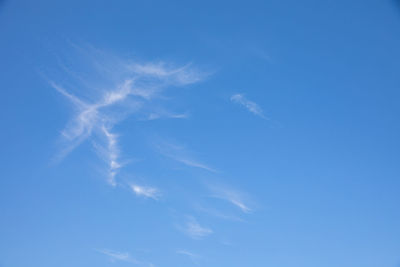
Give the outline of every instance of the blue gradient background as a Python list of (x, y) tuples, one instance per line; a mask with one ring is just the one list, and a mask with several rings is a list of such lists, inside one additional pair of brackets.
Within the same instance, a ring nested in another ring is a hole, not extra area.
[[(14, 1), (0, 2), (0, 77), (1, 85), (0, 112), (0, 267), (43, 267), (132, 266), (129, 262), (113, 261), (96, 250), (105, 248), (130, 253), (157, 266), (197, 266), (190, 259), (176, 253), (176, 249), (186, 249), (200, 255), (198, 266), (295, 267), (397, 267), (400, 263), (400, 142), (400, 104), (400, 8), (396, 1), (361, 0), (343, 1), (290, 0), (242, 1)], [(57, 149), (56, 141), (70, 116), (65, 100), (47, 84), (41, 73), (51, 74), (57, 65), (58, 56), (71, 50), (70, 42), (91, 45), (120, 55), (148, 60), (164, 60), (184, 64), (188, 62), (214, 72), (206, 80), (181, 91), (184, 103), (177, 104), (191, 111), (188, 120), (165, 120), (142, 122), (129, 119), (117, 127), (121, 135), (121, 146), (125, 155), (144, 156), (155, 160), (126, 166), (125, 171), (146, 176), (166, 190), (165, 200), (158, 202), (137, 198), (130, 192), (109, 187), (92, 168), (98, 161), (88, 143), (82, 144), (59, 164), (51, 164)], [(254, 212), (245, 216), (244, 222), (222, 220), (202, 214), (195, 215), (213, 229), (213, 234), (201, 240), (192, 240), (175, 229), (176, 212), (191, 213), (192, 195), (178, 198), (170, 192), (188, 189), (203, 194), (198, 184), (203, 180), (224, 182), (250, 195), (254, 205)], [(164, 161), (147, 149), (144, 144), (159, 136), (186, 144), (201, 159), (222, 172), (214, 174), (188, 168), (176, 169), (173, 163)], [(268, 120), (263, 120), (228, 100), (233, 93), (242, 93), (262, 107)]]

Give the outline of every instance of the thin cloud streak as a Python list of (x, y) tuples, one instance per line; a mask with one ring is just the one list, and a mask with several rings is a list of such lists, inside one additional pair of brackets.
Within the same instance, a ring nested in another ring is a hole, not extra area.
[(192, 262), (197, 265), (199, 264), (198, 261), (200, 258), (200, 256), (194, 253), (190, 252), (186, 250), (177, 250), (176, 253), (179, 254), (189, 257)]
[(171, 84), (178, 85), (186, 85), (198, 82), (205, 78), (206, 74), (195, 70), (192, 68), (190, 68), (190, 63), (182, 67), (175, 68), (164, 62), (159, 62), (157, 63), (136, 64), (132, 64), (128, 67), (136, 73), (141, 75), (148, 76), (156, 77), (163, 80)]
[(227, 214), (213, 208), (207, 208), (199, 205), (195, 208), (200, 212), (202, 212), (212, 216), (226, 220), (241, 222), (243, 222), (245, 221), (241, 218), (233, 215)]
[(194, 217), (190, 216), (188, 217), (187, 217), (186, 221), (183, 226), (178, 227), (180, 230), (190, 237), (194, 239), (201, 239), (213, 233), (213, 231), (209, 228), (200, 225)]
[(204, 164), (193, 160), (194, 159), (185, 158), (175, 157), (171, 157), (177, 161), (182, 163), (188, 166), (192, 167), (199, 168), (212, 172), (216, 173), (217, 171), (214, 169)]
[(140, 261), (134, 258), (127, 252), (122, 252), (114, 251), (106, 249), (103, 249), (99, 250), (95, 250), (109, 257), (111, 261), (116, 262), (114, 261), (119, 261), (126, 262), (141, 266), (153, 267), (155, 266), (151, 263)]
[(240, 209), (242, 212), (247, 213), (251, 213), (252, 209), (245, 202), (243, 194), (237, 191), (220, 186), (209, 186), (209, 187), (212, 192), (212, 197), (218, 198), (229, 202), (233, 205)]
[(118, 162), (119, 156), (119, 151), (117, 145), (117, 135), (112, 133), (103, 125), (102, 130), (107, 140), (107, 151), (109, 170), (108, 174), (109, 172), (108, 182), (113, 186), (117, 185), (116, 184), (115, 177), (117, 173), (118, 169), (119, 169), (123, 166)]
[(189, 114), (187, 113), (171, 113), (163, 111), (159, 111), (161, 112), (154, 112), (149, 114), (144, 120), (149, 120), (165, 119), (163, 118), (170, 119), (185, 119), (189, 118)]
[(203, 163), (196, 160), (191, 157), (186, 149), (182, 146), (177, 145), (171, 143), (161, 142), (155, 145), (155, 146), (158, 152), (163, 155), (187, 166), (202, 169), (210, 172), (217, 173), (219, 172), (215, 169)]
[(190, 257), (199, 257), (198, 255), (190, 252), (186, 250), (177, 250), (176, 253), (189, 256)]
[(256, 115), (264, 119), (266, 119), (266, 118), (263, 113), (263, 111), (259, 105), (254, 102), (249, 100), (242, 94), (235, 94), (231, 96), (230, 100), (235, 103), (236, 103), (244, 107), (249, 111), (255, 115)]

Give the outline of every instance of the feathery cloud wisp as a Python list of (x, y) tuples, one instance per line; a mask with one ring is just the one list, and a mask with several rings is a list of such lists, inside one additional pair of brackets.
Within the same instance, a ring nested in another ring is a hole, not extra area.
[(216, 170), (202, 163), (201, 163), (189, 158), (180, 157), (176, 157), (172, 156), (172, 158), (179, 162), (180, 162), (188, 166), (203, 169), (212, 172), (217, 172)]
[(185, 119), (189, 118), (189, 114), (187, 113), (170, 113), (162, 110), (160, 111), (154, 111), (154, 112), (149, 114), (144, 120), (154, 120), (166, 118), (167, 119)]
[(178, 228), (193, 239), (201, 239), (213, 233), (214, 232), (210, 229), (206, 227), (201, 226), (197, 221), (195, 218), (190, 216), (191, 217), (187, 217), (185, 224), (182, 226)]
[(160, 194), (159, 190), (153, 187), (140, 186), (135, 184), (131, 184), (130, 186), (133, 192), (138, 196), (147, 198), (151, 198), (155, 200), (158, 200), (161, 194)]
[(193, 253), (186, 250), (177, 250), (176, 253), (179, 254), (189, 257), (192, 262), (196, 264), (198, 264), (198, 261), (200, 257), (198, 254)]
[(140, 261), (134, 258), (127, 252), (122, 252), (114, 251), (106, 249), (97, 250), (97, 251), (109, 257), (111, 261), (121, 261), (131, 263), (136, 265), (143, 266), (153, 267), (155, 266), (151, 263)]
[(103, 53), (98, 57), (92, 50), (85, 54), (94, 65), (89, 67), (90, 71), (94, 71), (99, 78), (100, 84), (104, 79), (106, 86), (100, 86), (108, 89), (92, 89), (99, 86), (98, 80), (91, 82), (96, 85), (90, 86), (75, 77), (73, 81), (78, 83), (77, 87), (83, 94), (92, 96), (90, 100), (86, 100), (71, 93), (53, 81), (49, 81), (50, 85), (74, 105), (75, 115), (70, 121), (62, 132), (63, 141), (66, 145), (59, 158), (62, 158), (87, 139), (92, 140), (96, 150), (107, 163), (107, 182), (113, 186), (117, 185), (116, 176), (122, 165), (120, 161), (120, 151), (118, 147), (118, 136), (113, 130), (115, 125), (125, 117), (133, 112), (138, 115), (149, 119), (166, 118), (187, 118), (187, 113), (174, 113), (154, 105), (154, 98), (161, 96), (163, 90), (170, 86), (183, 86), (200, 81), (205, 75), (188, 65), (181, 67), (174, 67), (170, 64), (161, 62), (157, 63), (131, 63), (126, 60), (110, 60), (114, 57), (104, 59), (104, 62), (98, 63)]
[(118, 161), (119, 155), (119, 151), (117, 147), (117, 138), (116, 134), (111, 133), (103, 124), (102, 129), (102, 130), (107, 140), (107, 153), (108, 159), (107, 157), (109, 168), (109, 177), (108, 181), (111, 185), (115, 186), (116, 184), (115, 177), (117, 173), (118, 169), (120, 169), (122, 165)]
[(205, 207), (203, 206), (198, 205), (194, 208), (200, 212), (202, 212), (212, 216), (226, 220), (242, 222), (244, 222), (245, 221), (241, 218), (231, 214), (228, 214), (214, 208)]
[(254, 114), (260, 117), (265, 119), (265, 117), (263, 113), (263, 111), (259, 105), (254, 102), (249, 100), (242, 94), (235, 94), (231, 96), (230, 100), (235, 103), (239, 104), (243, 106), (249, 111)]
[(211, 167), (201, 162), (200, 162), (189, 155), (189, 153), (185, 147), (170, 143), (162, 142), (160, 142), (155, 146), (158, 152), (163, 155), (174, 160), (187, 166), (202, 169), (211, 172), (217, 173), (218, 171)]
[(237, 191), (220, 186), (209, 186), (209, 187), (212, 192), (212, 197), (222, 199), (229, 202), (238, 208), (243, 212), (245, 213), (249, 213), (252, 211), (250, 207), (245, 203), (244, 199), (243, 194)]
[(174, 68), (170, 66), (164, 62), (160, 62), (156, 63), (136, 64), (129, 65), (129, 68), (136, 73), (142, 75), (147, 76), (156, 77), (163, 80), (166, 82), (176, 85), (185, 85), (195, 83), (203, 79), (205, 74), (197, 71), (190, 67), (190, 63), (182, 67)]

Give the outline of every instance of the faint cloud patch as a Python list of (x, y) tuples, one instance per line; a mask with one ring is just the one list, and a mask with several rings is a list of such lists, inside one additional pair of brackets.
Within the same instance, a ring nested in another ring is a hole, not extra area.
[(160, 142), (154, 143), (154, 146), (157, 151), (162, 155), (189, 167), (191, 167), (205, 170), (210, 172), (217, 173), (218, 171), (217, 170), (202, 162), (194, 158), (184, 146), (178, 145), (170, 142), (166, 142), (162, 141)]
[(244, 222), (245, 221), (241, 218), (237, 216), (224, 212), (212, 207), (207, 207), (200, 205), (196, 205), (195, 209), (200, 212), (202, 212), (220, 219), (234, 221), (240, 222)]
[(242, 94), (233, 94), (230, 99), (231, 101), (244, 107), (250, 112), (264, 119), (266, 119), (266, 118), (263, 113), (263, 111), (259, 105), (254, 102), (249, 100)]
[(225, 186), (218, 185), (208, 185), (208, 187), (211, 193), (211, 197), (212, 197), (224, 200), (230, 203), (241, 210), (244, 213), (250, 213), (253, 211), (252, 210), (249, 205), (245, 199), (247, 199), (247, 197), (245, 197), (244, 193), (232, 189)]
[(177, 250), (176, 253), (182, 255), (187, 256), (185, 257), (189, 257), (189, 258), (194, 264), (199, 265), (199, 260), (201, 257), (197, 254), (194, 253), (187, 250), (183, 250), (184, 249), (180, 250)]
[(146, 186), (142, 186), (135, 184), (130, 184), (130, 187), (135, 194), (139, 197), (150, 198), (155, 200), (159, 200), (160, 196), (161, 198), (161, 194), (160, 192), (157, 188)]
[(104, 249), (99, 249), (101, 250), (96, 250), (96, 251), (105, 255), (108, 256), (111, 262), (115, 262), (119, 261), (131, 263), (139, 266), (154, 267), (155, 265), (151, 263), (147, 262), (140, 261), (130, 255), (130, 253), (126, 252), (112, 251), (114, 250)]
[(194, 217), (190, 216), (188, 216), (185, 221), (183, 225), (178, 226), (178, 229), (190, 237), (194, 239), (201, 239), (213, 233), (211, 229), (201, 225), (198, 222)]

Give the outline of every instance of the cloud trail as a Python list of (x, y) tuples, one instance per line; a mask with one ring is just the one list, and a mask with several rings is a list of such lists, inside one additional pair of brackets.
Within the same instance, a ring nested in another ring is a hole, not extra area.
[(132, 64), (129, 66), (131, 70), (138, 74), (146, 76), (155, 77), (159, 79), (164, 81), (164, 82), (176, 85), (185, 85), (194, 83), (198, 82), (204, 78), (205, 74), (199, 72), (190, 67), (190, 64), (181, 67), (175, 68), (171, 67), (170, 64), (163, 62), (159, 62), (157, 63), (136, 64)]
[(177, 161), (182, 163), (188, 166), (203, 169), (212, 172), (217, 172), (216, 170), (202, 163), (201, 163), (189, 158), (177, 157), (171, 157)]
[(176, 253), (179, 254), (189, 257), (192, 262), (197, 265), (199, 264), (198, 260), (200, 259), (200, 256), (197, 254), (190, 252), (186, 250), (177, 250)]
[(134, 258), (127, 252), (122, 252), (114, 251), (106, 249), (103, 249), (99, 250), (95, 250), (109, 257), (111, 261), (121, 261), (130, 263), (141, 266), (154, 267), (154, 266), (152, 263), (140, 261)]
[(212, 192), (212, 197), (218, 198), (229, 202), (238, 208), (244, 213), (248, 213), (252, 212), (252, 210), (245, 201), (244, 198), (243, 194), (237, 191), (221, 186), (209, 186), (209, 187)]
[(185, 225), (178, 227), (179, 229), (190, 237), (194, 239), (201, 239), (213, 233), (213, 231), (209, 228), (200, 225), (194, 217), (190, 216), (186, 219)]
[(118, 169), (122, 167), (121, 163), (118, 162), (119, 156), (119, 151), (117, 147), (117, 138), (116, 134), (111, 133), (103, 124), (102, 129), (102, 130), (107, 140), (107, 150), (108, 160), (109, 170), (108, 181), (111, 185), (115, 186), (116, 184), (115, 177), (117, 173)]
[(189, 118), (189, 114), (187, 113), (171, 113), (163, 111), (154, 111), (154, 112), (149, 114), (144, 120), (155, 120), (164, 118), (171, 119), (185, 119)]
[(210, 172), (217, 173), (219, 172), (215, 169), (201, 162), (200, 162), (192, 157), (185, 147), (171, 143), (163, 142), (159, 142), (159, 143), (155, 145), (156, 150), (161, 154), (167, 157), (185, 165), (191, 167), (202, 169)]
[(243, 106), (249, 111), (254, 114), (260, 117), (265, 119), (266, 118), (263, 113), (263, 111), (259, 105), (254, 102), (249, 100), (242, 94), (235, 94), (231, 96), (230, 100), (233, 102)]
[(214, 208), (210, 208), (198, 205), (197, 204), (196, 209), (199, 211), (215, 217), (220, 218), (226, 220), (236, 221), (240, 222), (244, 222), (244, 220), (239, 217), (230, 214), (226, 214)]

